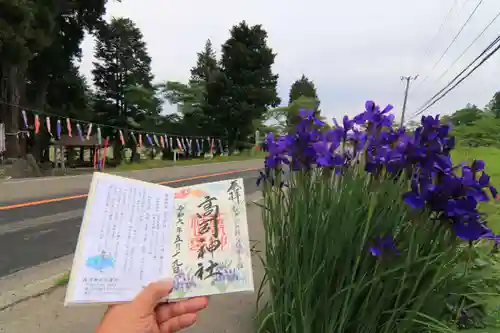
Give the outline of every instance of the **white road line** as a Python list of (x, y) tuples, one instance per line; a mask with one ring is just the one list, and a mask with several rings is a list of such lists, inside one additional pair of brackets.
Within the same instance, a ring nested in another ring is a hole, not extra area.
[[(77, 218), (82, 218), (84, 209), (78, 209), (49, 215), (33, 218), (25, 220), (20, 220), (4, 224), (0, 224), (0, 236), (11, 233), (19, 232), (24, 230), (41, 226), (47, 226), (56, 223)], [(262, 197), (260, 191), (259, 191), (246, 195), (247, 201), (252, 201), (256, 198)]]

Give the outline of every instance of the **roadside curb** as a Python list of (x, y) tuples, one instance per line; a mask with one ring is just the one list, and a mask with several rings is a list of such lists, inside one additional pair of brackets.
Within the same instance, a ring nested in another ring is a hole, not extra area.
[(56, 284), (57, 280), (63, 278), (67, 272), (67, 271), (60, 273), (55, 275), (50, 278), (42, 280), (32, 284), (25, 286), (22, 290), (18, 291), (9, 291), (6, 298), (0, 297), (0, 311), (3, 311), (15, 305), (28, 300), (32, 298), (35, 298), (43, 295), (49, 293), (57, 288), (62, 287), (62, 285)]
[(71, 254), (48, 262), (19, 271), (7, 276), (0, 278), (0, 311), (4, 310), (28, 299), (42, 295), (49, 292), (58, 287), (56, 284), (57, 280), (62, 278), (72, 265), (73, 255)]
[[(65, 287), (62, 285), (58, 285), (57, 281), (63, 278), (71, 268), (73, 260), (73, 253), (48, 262), (22, 270), (0, 278), (0, 311), (3, 311), (17, 304), (48, 293), (60, 287)], [(258, 191), (253, 193), (246, 195), (246, 201), (247, 205), (254, 204), (262, 198), (262, 192)]]

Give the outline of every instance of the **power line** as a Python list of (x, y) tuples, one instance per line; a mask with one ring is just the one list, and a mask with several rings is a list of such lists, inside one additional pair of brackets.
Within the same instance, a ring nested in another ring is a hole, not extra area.
[(478, 64), (464, 77), (457, 82), (451, 87), (442, 95), (437, 99), (430, 104), (424, 109), (410, 118), (411, 119), (412, 119), (416, 116), (420, 115), (443, 98), (450, 92), (458, 86), (485, 62), (499, 50), (500, 50), (500, 44), (492, 51)]
[[(436, 63), (435, 63), (430, 71), (431, 72), (434, 70), (444, 57), (449, 50), (453, 45), (461, 34), (472, 18), (478, 9), (484, 1), (485, 0), (480, 0), (474, 9), (465, 22), (461, 27), (457, 34), (454, 37), (450, 43)], [(430, 73), (420, 82), (422, 83), (426, 81), (429, 77)]]
[[(456, 6), (458, 0), (455, 0), (448, 12), (448, 13), (435, 36), (434, 36), (433, 40), (435, 40), (441, 31), (444, 27), (446, 22), (449, 18), (450, 17), (454, 7)], [(457, 16), (461, 13), (466, 3), (467, 3), (471, 0), (464, 0), (466, 1), (462, 2), (460, 6), (458, 11)], [(419, 82), (415, 88), (416, 89), (417, 89), (429, 78), (429, 74), (427, 74), (424, 78), (424, 79)], [(429, 47), (424, 56), (424, 63), (429, 54), (427, 51), (429, 51), (430, 47)]]
[(475, 58), (467, 67), (458, 74), (442, 89), (434, 95), (421, 106), (416, 113), (420, 111), (422, 109), (441, 93), (454, 83), (457, 79), (471, 67), (477, 61), (500, 41), (500, 34), (495, 40), (491, 42), (487, 48), (482, 51), (480, 55)]
[[(414, 113), (410, 119), (412, 119), (417, 116), (424, 112), (443, 98), (450, 92), (454, 89), (466, 79), (481, 66), (492, 56), (500, 49), (500, 35), (496, 39), (494, 44), (489, 46), (485, 51), (483, 51), (481, 55), (485, 53), (490, 49), (497, 44), (495, 48), (487, 55), (471, 70), (463, 77), (452, 86), (450, 88), (444, 87), (439, 93), (434, 96), (431, 100), (440, 93), (447, 89), (440, 97), (428, 104), (418, 112)], [(469, 68), (467, 68), (454, 78), (447, 86), (449, 86), (464, 72)], [(476, 58), (473, 63), (478, 59)], [(469, 67), (473, 64), (471, 64), (467, 67)]]
[(449, 71), (465, 54), (484, 34), (491, 26), (500, 16), (500, 12), (497, 13), (497, 14), (481, 32), (469, 45), (455, 60), (448, 68), (440, 77), (435, 80), (438, 81), (446, 75)]
[(458, 0), (454, 0), (444, 19), (436, 33), (431, 40), (428, 47), (425, 52), (424, 55), (424, 60), (428, 57), (432, 48), (434, 42), (440, 34), (444, 28), (447, 22), (451, 16), (456, 5)]

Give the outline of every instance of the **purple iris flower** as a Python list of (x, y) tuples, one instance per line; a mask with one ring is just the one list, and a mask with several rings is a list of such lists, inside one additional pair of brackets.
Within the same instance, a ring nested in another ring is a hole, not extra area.
[(302, 109), (300, 110), (299, 111), (299, 115), (303, 120), (312, 121), (314, 125), (320, 126), (324, 126), (326, 125), (323, 121), (319, 120), (316, 116), (316, 112), (312, 110), (306, 110)]
[[(402, 127), (394, 128), (394, 115), (390, 113), (393, 107), (389, 105), (382, 109), (372, 101), (366, 101), (365, 110), (351, 119), (344, 115), (341, 125), (334, 119), (334, 128), (326, 130), (326, 124), (318, 118), (316, 110), (299, 110), (299, 121), (294, 131), (278, 138), (271, 134), (266, 137), (269, 153), (265, 161), (266, 170), (259, 178), (258, 182), (269, 181), (274, 185), (274, 181), (269, 170), (280, 170), (287, 165), (291, 171), (308, 171), (315, 167), (333, 169), (339, 174), (342, 169), (350, 167), (353, 160), (357, 163), (364, 162), (364, 169), (374, 177), (407, 177), (409, 191), (403, 194), (402, 200), (412, 208), (429, 210), (440, 220), (449, 222), (458, 237), (467, 241), (496, 237), (487, 227), (483, 216), (478, 210), (478, 203), (490, 200), (487, 190), (494, 199), (499, 195), (496, 188), (492, 186), (490, 177), (485, 171), (485, 162), (477, 159), (470, 165), (464, 164), (454, 165), (449, 152), (455, 147), (455, 139), (450, 134), (451, 125), (441, 123), (439, 116), (422, 116), (419, 128), (409, 131)], [(385, 237), (377, 240), (371, 250), (374, 255), (386, 248), (390, 238)], [(346, 148), (339, 151), (340, 146)]]
[(400, 253), (397, 248), (394, 241), (393, 237), (392, 237), (388, 235), (382, 237), (378, 236), (376, 238), (372, 246), (369, 247), (369, 252), (370, 252), (372, 256), (380, 256), (385, 253), (389, 253), (399, 255)]
[(460, 239), (468, 241), (474, 241), (486, 237), (491, 234), (491, 230), (487, 228), (484, 224), (477, 221), (472, 221), (468, 223), (457, 223), (453, 224), (453, 228), (456, 234)]
[(474, 160), (472, 164), (472, 169), (475, 171), (483, 171), (485, 167), (485, 162), (481, 160)]

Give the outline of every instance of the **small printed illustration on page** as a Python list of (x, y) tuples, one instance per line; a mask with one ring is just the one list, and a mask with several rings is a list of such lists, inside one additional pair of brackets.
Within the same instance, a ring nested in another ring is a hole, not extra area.
[(175, 216), (173, 222), (173, 238), (171, 262), (174, 281), (174, 289), (169, 299), (177, 299), (196, 296), (247, 291), (254, 290), (245, 201), (243, 183), (242, 178), (202, 184), (175, 189), (174, 208)]

